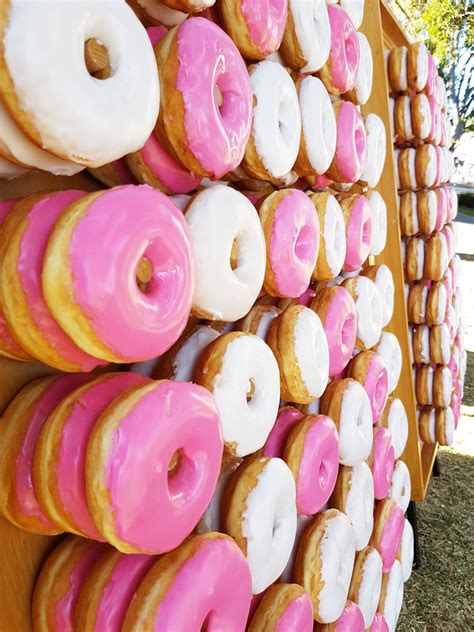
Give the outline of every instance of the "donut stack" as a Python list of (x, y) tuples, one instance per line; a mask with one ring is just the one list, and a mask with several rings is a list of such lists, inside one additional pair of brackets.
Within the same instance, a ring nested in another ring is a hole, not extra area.
[(420, 438), (424, 443), (450, 445), (459, 419), (465, 367), (465, 353), (462, 348), (462, 324), (460, 320), (459, 259), (455, 252), (455, 231), (452, 223), (457, 213), (457, 198), (455, 190), (449, 183), (454, 168), (453, 155), (449, 148), (452, 142), (451, 125), (447, 113), (446, 90), (433, 58), (422, 42), (410, 46), (392, 49), (388, 58), (388, 65), (395, 136), (395, 156), (399, 193), (399, 208), (406, 287), (407, 310), (413, 349), (414, 380), (417, 400)]

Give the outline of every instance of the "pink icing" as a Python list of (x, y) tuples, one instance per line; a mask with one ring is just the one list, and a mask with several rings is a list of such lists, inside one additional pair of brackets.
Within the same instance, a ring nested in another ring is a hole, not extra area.
[(156, 561), (156, 557), (137, 554), (128, 554), (120, 557), (114, 567), (107, 582), (102, 591), (96, 614), (94, 629), (97, 632), (121, 632), (122, 626), (126, 612), (134, 594), (143, 578), (150, 568)]
[(339, 441), (337, 429), (332, 419), (323, 415), (313, 415), (314, 422), (305, 434), (302, 457), (299, 466), (296, 482), (296, 493), (297, 509), (300, 514), (307, 515), (317, 514), (327, 502), (335, 487), (339, 466)]
[(298, 304), (301, 305), (308, 307), (310, 303), (316, 294), (316, 293), (312, 288), (308, 288), (302, 295), (298, 297)]
[(428, 51), (428, 67), (427, 82), (425, 86), (425, 91), (428, 96), (434, 95), (436, 85), (436, 81), (438, 74), (437, 68), (432, 55)]
[(429, 99), (430, 110), (431, 114), (431, 126), (429, 134), (428, 139), (432, 141), (435, 140), (437, 127), (439, 124), (440, 111), (434, 96), (431, 96)]
[(137, 373), (124, 373), (109, 374), (106, 379), (98, 383), (92, 384), (80, 397), (76, 397), (70, 407), (69, 413), (62, 428), (60, 448), (55, 472), (56, 476), (56, 483), (64, 510), (71, 515), (72, 519), (82, 533), (92, 538), (102, 541), (102, 537), (97, 530), (88, 507), (84, 471), (88, 440), (93, 427), (101, 414), (110, 403), (126, 389), (149, 380)]
[(378, 612), (377, 611), (370, 627), (369, 632), (389, 632), (389, 628), (384, 617), (382, 613)]
[(307, 290), (316, 262), (319, 249), (320, 231), (318, 217), (314, 210), (314, 205), (306, 194), (298, 190), (289, 189), (281, 200), (275, 211), (270, 238), (269, 253), (269, 264), (275, 278), (279, 295), (285, 297), (298, 297)]
[(335, 623), (335, 632), (364, 632), (364, 620), (361, 612), (358, 606), (353, 601), (348, 601), (341, 615)]
[(333, 182), (326, 174), (321, 174), (323, 175), (317, 175), (314, 177), (314, 181), (310, 188), (313, 190), (318, 191), (324, 189), (325, 189), (330, 186)]
[(458, 364), (454, 355), (451, 355), (450, 360), (448, 364), (448, 367), (450, 371), (452, 376), (452, 379), (453, 385), (457, 379), (459, 370)]
[(461, 414), (462, 390), (461, 386), (460, 381), (456, 379), (450, 402), (450, 406), (453, 412), (454, 418), (454, 428), (456, 429), (458, 425)]
[(379, 500), (386, 497), (390, 488), (394, 467), (394, 450), (392, 436), (389, 430), (383, 427), (375, 427), (374, 431), (372, 459), (372, 465), (371, 467), (374, 480), (374, 492), (375, 498)]
[(349, 218), (346, 222), (346, 255), (343, 267), (345, 271), (354, 271), (359, 269), (367, 258), (369, 254), (372, 236), (372, 229), (373, 225), (371, 208), (368, 199), (363, 195), (359, 195), (357, 199), (352, 206)]
[(160, 40), (168, 31), (166, 27), (162, 25), (151, 27), (146, 29), (151, 43), (154, 48)]
[(137, 182), (135, 178), (129, 169), (124, 159), (123, 158), (112, 162), (113, 167), (121, 184), (133, 184)]
[(454, 203), (450, 190), (447, 186), (443, 184), (440, 188), (444, 190), (446, 195), (446, 223), (450, 223), (453, 219), (455, 210)]
[(289, 406), (280, 409), (278, 416), (263, 448), (263, 454), (264, 456), (281, 458), (286, 440), (291, 430), (305, 415), (295, 408)]
[(434, 230), (436, 232), (440, 231), (443, 227), (446, 222), (447, 217), (448, 205), (448, 197), (446, 191), (444, 187), (440, 187), (436, 189), (437, 199), (437, 211), (436, 222)]
[(181, 565), (159, 605), (155, 615), (153, 628), (154, 632), (175, 632), (179, 630), (199, 630), (204, 629), (209, 632), (244, 630), (249, 610), (251, 598), (251, 579), (249, 567), (242, 553), (235, 543), (224, 537), (203, 540), (196, 551)]
[(434, 146), (435, 152), (435, 176), (433, 181), (432, 186), (436, 186), (440, 183), (441, 177), (441, 163), (443, 159), (442, 155), (442, 151), (441, 148), (436, 146), (435, 148)]
[[(178, 27), (178, 59), (179, 65), (176, 84), (176, 89), (182, 93), (184, 105), (184, 123), (189, 149), (200, 164), (215, 179), (236, 168), (241, 162), (251, 129), (252, 107), (252, 91), (246, 66), (237, 48), (229, 36), (216, 25), (208, 20), (198, 17), (188, 19)], [(215, 95), (216, 85), (222, 94), (222, 106), (218, 107)]]
[(359, 63), (360, 53), (356, 30), (352, 22), (345, 11), (339, 6), (335, 4), (328, 4), (328, 10), (331, 32), (331, 46), (329, 60), (331, 71), (331, 77), (333, 85), (338, 89), (340, 93), (345, 93), (351, 90), (354, 86)]
[(30, 312), (35, 325), (49, 343), (66, 361), (76, 365), (78, 371), (90, 371), (104, 362), (82, 351), (67, 335), (52, 316), (44, 298), (42, 286), (42, 268), (49, 237), (57, 220), (65, 208), (86, 194), (81, 191), (70, 190), (57, 193), (41, 200), (33, 205), (27, 216), (27, 227), (22, 236), (20, 246), (20, 253), (17, 264), (17, 270)]
[(278, 50), (281, 43), (286, 23), (288, 0), (242, 0), (240, 4), (240, 10), (245, 21), (251, 41), (259, 50), (264, 55), (268, 55)]
[[(143, 395), (126, 416), (120, 419), (109, 448), (105, 475), (117, 534), (123, 540), (144, 552), (155, 553), (167, 551), (179, 545), (195, 526), (211, 500), (220, 471), (223, 443), (220, 420), (212, 395), (201, 386), (184, 382), (163, 381), (157, 383), (153, 390)], [(182, 457), (177, 472), (169, 479), (168, 468), (174, 454), (179, 450)]]
[[(180, 336), (187, 322), (190, 311), (194, 284), (191, 244), (188, 229), (182, 213), (164, 194), (146, 185), (126, 185), (107, 191), (90, 203), (86, 212), (76, 224), (69, 247), (69, 263), (74, 281), (75, 300), (87, 316), (98, 337), (109, 350), (127, 362), (146, 360), (164, 353)], [(146, 256), (153, 266), (152, 277), (145, 294), (136, 284), (136, 272), (142, 256)]]
[(53, 526), (44, 515), (36, 497), (32, 479), (32, 465), (36, 443), (43, 424), (54, 409), (70, 391), (86, 382), (91, 376), (79, 375), (67, 375), (56, 379), (42, 394), (37, 401), (35, 408), (30, 417), (28, 427), (23, 438), (21, 447), (16, 460), (16, 474), (15, 479), (17, 500), (20, 511), (27, 516), (35, 517), (46, 527), (53, 528)]
[(404, 525), (404, 512), (400, 505), (396, 504), (391, 510), (389, 516), (384, 525), (378, 548), (383, 564), (382, 569), (384, 573), (388, 572), (392, 567), (396, 558), (400, 545), (402, 537)]
[[(364, 122), (360, 113), (352, 103), (348, 102), (341, 102), (337, 111), (337, 131), (336, 148), (334, 160), (336, 165), (339, 176), (339, 181), (349, 183), (356, 182), (361, 176), (365, 164), (367, 152), (367, 134)], [(340, 8), (336, 5), (330, 5), (329, 7)]]
[(279, 619), (276, 623), (275, 628), (275, 632), (288, 632), (292, 631), (303, 632), (312, 632), (313, 628), (313, 608), (311, 599), (306, 592), (300, 595), (296, 598), (292, 600)]
[(364, 380), (362, 384), (370, 400), (372, 411), (373, 423), (377, 422), (382, 413), (386, 403), (388, 395), (388, 374), (383, 360), (380, 355), (376, 354), (371, 357)]
[(69, 586), (67, 592), (61, 599), (57, 601), (54, 608), (55, 622), (55, 630), (62, 632), (73, 632), (74, 628), (73, 621), (74, 611), (81, 588), (88, 573), (99, 554), (105, 550), (106, 545), (90, 541), (88, 549), (82, 555), (77, 563), (72, 570), (69, 576)]

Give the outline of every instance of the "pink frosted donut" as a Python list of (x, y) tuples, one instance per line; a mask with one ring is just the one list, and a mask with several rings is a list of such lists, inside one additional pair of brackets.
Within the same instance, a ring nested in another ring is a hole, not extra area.
[(429, 96), (433, 96), (435, 92), (436, 87), (436, 83), (438, 75), (438, 71), (433, 57), (429, 51), (428, 53), (428, 68), (427, 81), (424, 89), (425, 93)]
[(389, 491), (394, 469), (394, 450), (391, 432), (387, 428), (376, 426), (374, 432), (372, 450), (369, 461), (374, 480), (374, 494), (376, 499), (380, 500), (386, 497)]
[(191, 532), (211, 500), (220, 471), (223, 448), (221, 424), (214, 400), (208, 390), (196, 384), (164, 380), (145, 384), (130, 390), (114, 401), (96, 424), (88, 444), (86, 462), (87, 491), (89, 506), (98, 529), (105, 538), (123, 552), (155, 554), (170, 550), (180, 544)]
[(435, 142), (438, 131), (440, 114), (440, 110), (435, 98), (433, 96), (429, 98), (429, 102), (431, 114), (431, 126), (430, 131), (428, 135), (427, 140), (431, 142)]
[(291, 631), (306, 632), (312, 632), (314, 623), (312, 602), (310, 596), (297, 584), (291, 584), (277, 583), (272, 586), (263, 594), (256, 610), (251, 619), (246, 632), (287, 632)]
[(330, 624), (324, 624), (320, 625), (316, 624), (315, 629), (314, 627), (315, 632), (364, 632), (364, 620), (360, 608), (352, 601), (348, 600), (344, 609), (340, 617), (334, 622)]
[(343, 271), (347, 272), (359, 270), (367, 258), (369, 254), (372, 236), (372, 211), (368, 200), (364, 195), (352, 194), (353, 195), (342, 196), (339, 201), (343, 212), (346, 229), (346, 255), (343, 267)]
[(303, 419), (304, 415), (297, 409), (290, 406), (280, 408), (278, 416), (262, 450), (264, 456), (281, 458), (282, 456), (286, 440), (290, 432), (297, 422)]
[(320, 77), (331, 94), (335, 95), (344, 94), (354, 88), (360, 58), (359, 43), (355, 27), (345, 11), (339, 6), (335, 4), (328, 4), (328, 11), (331, 34), (331, 46), (328, 60), (319, 72)]
[(436, 232), (440, 231), (446, 223), (448, 208), (448, 197), (446, 192), (445, 187), (439, 187), (435, 190), (437, 198), (437, 209), (436, 222), (434, 230)]
[(283, 457), (293, 474), (296, 484), (296, 501), (298, 513), (305, 515), (312, 515), (320, 511), (329, 499), (335, 487), (339, 466), (339, 442), (337, 429), (332, 419), (323, 415), (307, 415), (292, 428), (285, 442)]
[(388, 625), (382, 613), (377, 612), (374, 617), (369, 629), (369, 632), (390, 632)]
[[(155, 48), (160, 73), (161, 95), (161, 107), (157, 128), (164, 132), (168, 142), (185, 167), (193, 173), (217, 179), (238, 166), (242, 160), (251, 129), (252, 111), (252, 91), (246, 66), (237, 48), (229, 36), (215, 24), (203, 18), (191, 17), (163, 37)], [(176, 102), (182, 106), (177, 111)]]
[(304, 192), (294, 189), (284, 189), (271, 194), (260, 204), (259, 213), (266, 244), (266, 268), (264, 284), (264, 291), (271, 295), (285, 297), (298, 297), (305, 292), (308, 288), (318, 255), (320, 235), (319, 219), (311, 200)]
[(345, 369), (352, 355), (355, 345), (357, 330), (357, 321), (356, 308), (353, 298), (347, 290), (339, 285), (320, 289), (309, 305), (318, 315), (321, 321), (327, 338), (329, 351), (329, 376), (334, 377)]
[[(90, 194), (67, 207), (58, 220), (50, 237), (43, 265), (43, 289), (48, 306), (53, 316), (79, 347), (97, 357), (116, 362), (141, 361), (162, 354), (174, 343), (183, 331), (189, 316), (194, 286), (194, 277), (191, 244), (186, 222), (181, 212), (164, 194), (145, 185), (128, 185)], [(141, 261), (148, 262), (150, 273), (146, 291), (142, 290), (136, 278)]]
[[(327, 172), (327, 176), (336, 182), (351, 183), (358, 181), (362, 174), (366, 160), (367, 152), (367, 134), (364, 122), (362, 117), (356, 106), (349, 102), (342, 101), (335, 104), (334, 107), (336, 117), (337, 129), (336, 151), (332, 162)], [(336, 4), (329, 7), (339, 8)]]
[(348, 368), (347, 377), (352, 377), (361, 383), (365, 390), (369, 398), (371, 404), (373, 423), (378, 421), (384, 409), (388, 395), (388, 373), (382, 357), (373, 351), (369, 350), (364, 350), (357, 354), (351, 361)]
[(106, 186), (111, 188), (115, 186), (119, 186), (125, 184), (132, 184), (136, 183), (136, 179), (129, 169), (125, 158), (121, 158), (112, 162), (96, 168), (89, 168), (88, 171), (99, 181)]
[(383, 573), (387, 573), (392, 567), (394, 563), (401, 543), (404, 527), (404, 523), (405, 519), (403, 510), (398, 503), (390, 499), (385, 499), (376, 505), (374, 520), (374, 528), (370, 542), (370, 545), (377, 549), (382, 559), (383, 564), (382, 569)]

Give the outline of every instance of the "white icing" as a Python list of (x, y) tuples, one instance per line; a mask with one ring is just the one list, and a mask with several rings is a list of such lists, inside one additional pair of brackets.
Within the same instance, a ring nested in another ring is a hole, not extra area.
[(376, 549), (372, 549), (367, 556), (362, 569), (360, 587), (359, 585), (357, 604), (361, 611), (364, 621), (364, 628), (368, 629), (374, 617), (376, 612), (381, 591), (382, 573), (382, 560), (380, 555)]
[[(360, 59), (355, 81), (355, 91), (357, 102), (362, 105), (366, 104), (370, 96), (372, 90), (373, 76), (373, 61), (372, 50), (366, 36), (362, 33), (358, 31), (357, 36), (359, 44), (360, 55)], [(345, 0), (346, 4), (349, 0)]]
[(406, 96), (400, 96), (399, 99), (401, 103), (402, 109), (403, 124), (403, 128), (401, 136), (407, 140), (411, 140), (413, 137), (413, 131), (411, 113), (411, 104), (410, 97)]
[(355, 546), (353, 529), (348, 519), (344, 514), (339, 512), (337, 515), (327, 520), (323, 537), (322, 537), (319, 550), (321, 559), (321, 574), (322, 586), (319, 591), (318, 598), (318, 605), (319, 619), (324, 623), (334, 622), (342, 613), (347, 599), (353, 569), (355, 554)]
[(385, 600), (382, 615), (383, 613), (388, 626), (389, 632), (395, 632), (396, 626), (402, 605), (403, 599), (404, 585), (401, 565), (399, 561), (395, 560), (394, 564), (389, 573), (388, 577)]
[(307, 156), (311, 166), (317, 174), (324, 174), (331, 164), (336, 148), (336, 134), (337, 130), (334, 110), (328, 93), (321, 80), (315, 77), (308, 76), (301, 81), (299, 89), (299, 100), (302, 124), (302, 135), (306, 149)]
[(408, 51), (406, 47), (401, 47), (401, 55), (399, 72), (398, 81), (398, 86), (395, 86), (395, 89), (403, 92), (407, 90), (408, 86), (407, 71), (407, 59)]
[(385, 327), (390, 321), (393, 315), (394, 303), (394, 284), (392, 272), (388, 266), (384, 264), (380, 264), (377, 271), (374, 282), (380, 297), (382, 313), (382, 327)]
[(415, 280), (420, 280), (423, 276), (425, 256), (425, 246), (424, 242), (419, 238), (416, 242), (416, 275)]
[(388, 414), (387, 426), (392, 435), (392, 439), (394, 448), (394, 458), (397, 459), (402, 455), (406, 445), (408, 437), (408, 420), (405, 408), (402, 402), (399, 398), (394, 398), (391, 403)]
[(419, 331), (418, 338), (420, 346), (419, 351), (420, 362), (423, 364), (429, 364), (430, 360), (430, 331), (428, 326), (422, 325), (421, 328), (417, 328), (417, 331)]
[[(232, 188), (219, 185), (202, 191), (194, 197), (188, 208), (185, 216), (192, 239), (195, 265), (195, 288), (193, 300), (194, 306), (211, 314), (216, 320), (235, 321), (246, 315), (255, 301), (262, 287), (265, 271), (265, 241), (257, 211), (250, 201), (241, 193)], [(234, 240), (237, 240), (238, 260), (237, 269), (231, 270), (231, 253)]]
[(402, 508), (405, 513), (407, 511), (411, 496), (411, 482), (410, 473), (407, 466), (403, 461), (400, 460), (396, 462), (393, 473), (388, 497), (398, 503)]
[(433, 385), (434, 371), (432, 367), (424, 367), (423, 373), (426, 378), (426, 404), (431, 405), (433, 402)]
[(183, 212), (188, 203), (191, 198), (191, 196), (190, 195), (180, 194), (175, 194), (177, 195), (170, 196), (170, 198), (177, 207)]
[(452, 409), (453, 408), (449, 407), (445, 409), (445, 440), (444, 445), (449, 446), (453, 444), (454, 438), (455, 425), (454, 424), (454, 414)]
[(326, 4), (324, 0), (290, 0), (288, 8), (292, 15), (296, 37), (298, 42), (298, 46), (306, 63), (301, 69), (301, 73), (312, 73), (318, 71), (326, 62), (329, 56), (331, 40), (331, 33), (328, 13)]
[[(29, 115), (40, 135), (43, 149), (95, 168), (142, 148), (154, 128), (159, 110), (159, 78), (154, 52), (146, 31), (128, 5), (123, 0), (63, 2), (54, 3), (54, 9), (45, 10), (45, 2), (25, 2), (21, 0), (11, 0), (9, 7), (9, 22), (4, 38), (5, 58), (20, 106)], [(102, 80), (92, 77), (87, 70), (84, 58), (84, 44), (93, 37), (107, 47), (112, 73), (109, 78)], [(57, 35), (45, 39), (45, 33)]]
[(363, 461), (353, 466), (351, 470), (349, 490), (346, 499), (344, 510), (352, 525), (355, 537), (355, 547), (357, 551), (362, 550), (368, 543), (372, 534), (374, 519), (373, 520), (374, 504), (374, 485), (372, 473), (367, 463)]
[[(215, 377), (212, 390), (222, 423), (224, 442), (235, 443), (236, 456), (245, 456), (261, 448), (264, 444), (274, 424), (278, 411), (280, 391), (279, 369), (273, 353), (266, 343), (256, 336), (249, 334), (235, 338), (227, 345), (219, 372)], [(254, 386), (254, 394), (248, 403), (246, 395), (250, 389), (251, 380)]]
[[(395, 102), (394, 98), (390, 97), (389, 100), (389, 113), (390, 121), (391, 133), (392, 143), (395, 139), (395, 121), (394, 114), (395, 106)], [(396, 158), (395, 163), (397, 160)]]
[(442, 364), (448, 364), (450, 357), (450, 348), (449, 331), (446, 325), (444, 323), (439, 326), (440, 340), (441, 343), (439, 351), (441, 355)]
[(423, 140), (427, 138), (430, 132), (432, 119), (431, 114), (431, 110), (429, 104), (429, 98), (424, 94), (422, 93), (418, 95), (417, 100), (412, 102), (417, 105), (416, 106), (418, 110), (419, 122), (419, 137)]
[(256, 101), (254, 109), (252, 127), (252, 137), (259, 157), (272, 178), (278, 179), (288, 177), (298, 155), (301, 127), (300, 109), (295, 85), (290, 75), (282, 66), (275, 62), (265, 60), (254, 67), (250, 75), (251, 84)]
[(402, 569), (402, 575), (405, 583), (410, 577), (412, 572), (414, 555), (414, 534), (412, 525), (406, 518), (405, 521), (401, 544), (401, 550), (400, 561)]
[(259, 594), (277, 579), (285, 568), (291, 553), (295, 538), (297, 517), (296, 512), (296, 497), (295, 482), (291, 471), (283, 460), (278, 458), (271, 458), (267, 463), (258, 477), (256, 485), (247, 496), (245, 510), (242, 515), (242, 534), (247, 540), (247, 559), (252, 577), (252, 594)]
[(213, 187), (221, 185), (222, 186), (229, 186), (229, 182), (225, 181), (215, 180), (209, 179), (211, 178), (203, 177), (200, 183), (200, 186), (207, 188)]
[(400, 377), (402, 366), (402, 354), (400, 345), (398, 339), (393, 333), (389, 332), (383, 331), (381, 335), (380, 340), (375, 350), (381, 356), (388, 371), (388, 393), (391, 394), (395, 389), (398, 383)]
[(176, 381), (192, 381), (193, 376), (196, 363), (200, 355), (205, 348), (221, 334), (218, 331), (208, 326), (202, 325), (190, 335), (175, 355), (173, 362), (174, 374), (172, 378)]
[(363, 387), (356, 380), (351, 380), (347, 385), (342, 396), (339, 424), (339, 460), (341, 464), (353, 466), (367, 459), (370, 453), (373, 441), (371, 408), (369, 399)]
[(222, 472), (217, 482), (215, 490), (209, 505), (203, 514), (196, 528), (197, 533), (202, 534), (212, 532), (222, 532), (221, 520), (222, 504), (223, 496), (228, 482), (231, 476), (236, 469), (237, 466), (232, 466)]
[[(430, 187), (434, 184), (436, 176), (436, 149), (431, 145), (427, 144), (423, 145), (428, 153), (425, 157), (425, 163), (423, 171), (420, 164), (421, 177), (419, 185), (423, 187)], [(413, 149), (412, 152), (416, 152)]]
[(310, 396), (314, 398), (320, 397), (323, 393), (327, 385), (329, 374), (329, 353), (326, 335), (319, 316), (312, 310), (308, 308), (302, 309), (297, 318), (294, 331), (295, 354), (302, 379)]
[(424, 43), (420, 42), (418, 45), (417, 57), (416, 61), (417, 69), (416, 76), (417, 74), (417, 80), (415, 88), (418, 91), (422, 90), (425, 86), (427, 81), (428, 75), (428, 49)]
[(342, 268), (346, 254), (346, 244), (345, 225), (343, 213), (339, 203), (334, 195), (327, 198), (323, 224), (321, 227), (321, 238), (324, 239), (326, 259), (327, 264), (332, 275), (335, 277), (339, 274)]
[(441, 405), (444, 407), (449, 405), (451, 398), (451, 394), (453, 386), (452, 377), (452, 373), (448, 367), (441, 367), (437, 369), (437, 372), (441, 372), (442, 390), (441, 397), (442, 395), (442, 401)]
[(407, 162), (408, 166), (408, 178), (409, 183), (408, 188), (413, 189), (417, 189), (416, 170), (416, 150), (412, 148), (406, 149), (408, 158)]
[(371, 113), (365, 119), (365, 123), (367, 131), (367, 156), (361, 177), (361, 181), (366, 182), (370, 188), (375, 187), (379, 181), (384, 167), (386, 154), (386, 134), (385, 127), (381, 119), (375, 114)]
[(436, 443), (436, 421), (435, 410), (431, 409), (428, 414), (428, 432), (430, 440), (431, 445), (432, 444)]
[(357, 316), (357, 338), (362, 341), (366, 348), (371, 348), (379, 341), (382, 329), (382, 307), (379, 293), (374, 283), (366, 277), (361, 276), (357, 278), (357, 284), (355, 301)]
[(364, 4), (365, 0), (340, 0), (340, 6), (344, 9), (351, 20), (356, 30), (361, 26), (363, 20), (364, 10)]
[(138, 3), (150, 17), (156, 20), (167, 27), (173, 27), (183, 22), (188, 16), (187, 14), (170, 8), (166, 6), (159, 0), (137, 0)]
[(368, 196), (368, 200), (371, 208), (372, 216), (372, 233), (371, 244), (369, 254), (374, 256), (379, 254), (385, 249), (387, 234), (387, 211), (384, 199), (378, 191), (371, 191)]
[(428, 190), (427, 193), (427, 207), (428, 211), (430, 232), (434, 230), (436, 224), (437, 214), (437, 198), (436, 194), (434, 190)]
[(29, 170), (25, 168), (20, 167), (17, 165), (12, 163), (0, 156), (0, 178), (13, 179), (29, 172)]
[(275, 308), (271, 308), (261, 314), (257, 328), (255, 334), (256, 335), (264, 340), (265, 340), (268, 333), (269, 328), (273, 320), (280, 315), (280, 311)]

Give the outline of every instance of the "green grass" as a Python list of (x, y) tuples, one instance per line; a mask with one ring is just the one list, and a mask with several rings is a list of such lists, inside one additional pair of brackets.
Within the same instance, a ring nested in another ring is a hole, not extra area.
[(470, 208), (466, 206), (461, 205), (458, 209), (459, 212), (465, 215), (474, 216), (474, 208)]

